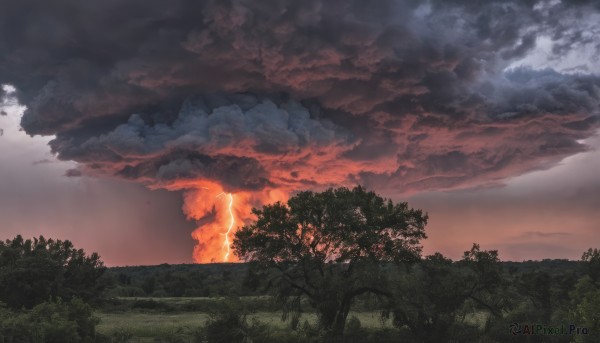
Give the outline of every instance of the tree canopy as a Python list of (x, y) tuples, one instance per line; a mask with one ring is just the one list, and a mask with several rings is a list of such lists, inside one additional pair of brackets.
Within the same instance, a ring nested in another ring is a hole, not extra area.
[(392, 296), (386, 285), (386, 266), (391, 264), (416, 262), (420, 257), (421, 251), (420, 241), (426, 237), (424, 229), (427, 222), (427, 215), (420, 210), (410, 209), (406, 203), (394, 203), (360, 187), (352, 189), (344, 188), (330, 189), (320, 193), (305, 191), (291, 197), (286, 204), (280, 202), (252, 210), (258, 220), (236, 232), (233, 247), (240, 258), (254, 262), (265, 270), (270, 270), (279, 298), (287, 302), (289, 310), (295, 308), (301, 297), (306, 297), (317, 312), (322, 326), (336, 335), (342, 335), (347, 316), (354, 298), (367, 292), (383, 296)]
[(88, 256), (82, 249), (76, 249), (70, 241), (47, 239), (43, 237), (25, 240), (20, 235), (11, 240), (0, 241), (0, 301), (13, 308), (30, 308), (51, 298), (71, 299), (75, 296), (87, 301), (97, 297), (101, 290), (97, 282), (105, 270), (99, 256), (95, 253)]

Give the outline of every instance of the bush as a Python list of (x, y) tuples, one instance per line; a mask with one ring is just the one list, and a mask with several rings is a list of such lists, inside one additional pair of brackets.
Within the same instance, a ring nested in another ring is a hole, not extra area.
[(110, 336), (110, 342), (115, 343), (123, 343), (128, 342), (133, 338), (133, 334), (130, 328), (119, 328), (112, 332)]
[(199, 334), (202, 337), (196, 337), (196, 341), (204, 341), (208, 343), (241, 343), (264, 342), (269, 340), (269, 336), (268, 327), (255, 320), (248, 324), (247, 315), (241, 307), (239, 300), (228, 300), (216, 311), (210, 314), (210, 318), (204, 328)]
[(362, 334), (361, 322), (360, 321), (357, 317), (353, 315), (348, 321), (346, 325), (345, 335), (350, 336), (358, 336)]
[(98, 281), (105, 271), (104, 267), (97, 254), (86, 255), (83, 250), (74, 248), (70, 241), (53, 240), (42, 237), (24, 240), (20, 235), (12, 240), (0, 241), (0, 301), (5, 302), (11, 309), (31, 308), (51, 298), (60, 298), (67, 301), (77, 296), (87, 301), (95, 300), (101, 295), (104, 285)]
[(97, 318), (93, 317), (91, 308), (80, 299), (75, 298), (67, 304), (59, 300), (52, 302), (45, 302), (38, 305), (29, 311), (11, 311), (4, 308), (0, 309), (0, 342), (21, 342), (60, 343), (93, 342), (95, 337), (95, 328), (99, 321)]

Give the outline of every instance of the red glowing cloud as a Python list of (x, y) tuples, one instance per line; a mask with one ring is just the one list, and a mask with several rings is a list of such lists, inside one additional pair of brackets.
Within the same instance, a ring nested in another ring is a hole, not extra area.
[(198, 242), (193, 253), (194, 261), (198, 263), (227, 262), (235, 262), (239, 260), (233, 253), (230, 248), (233, 236), (237, 229), (252, 220), (251, 209), (266, 203), (271, 203), (279, 201), (283, 202), (287, 201), (287, 193), (277, 189), (265, 189), (253, 192), (243, 191), (235, 193), (226, 193), (218, 183), (207, 181), (195, 180), (193, 181), (175, 181), (162, 186), (170, 190), (184, 190), (184, 203), (183, 210), (188, 219), (195, 220), (198, 224), (197, 229), (192, 233), (192, 237)]

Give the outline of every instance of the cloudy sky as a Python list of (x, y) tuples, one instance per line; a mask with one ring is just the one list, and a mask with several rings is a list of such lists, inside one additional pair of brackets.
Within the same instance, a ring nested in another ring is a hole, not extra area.
[[(4, 105), (0, 118), (0, 232), (3, 238), (38, 235), (69, 239), (88, 250), (98, 251), (109, 265), (220, 261), (224, 252), (210, 252), (211, 243), (221, 249), (230, 214), (237, 224), (249, 219), (249, 208), (274, 200), (282, 200), (299, 190), (362, 184), (386, 196), (423, 209), (430, 214), (425, 253), (439, 251), (456, 259), (476, 241), (487, 249), (498, 249), (502, 259), (579, 258), (586, 248), (600, 246), (600, 63), (597, 58), (600, 47), (600, 7), (593, 1), (398, 1), (319, 0), (303, 1), (132, 1), (0, 1), (0, 80)], [(227, 207), (230, 193), (234, 209)]]

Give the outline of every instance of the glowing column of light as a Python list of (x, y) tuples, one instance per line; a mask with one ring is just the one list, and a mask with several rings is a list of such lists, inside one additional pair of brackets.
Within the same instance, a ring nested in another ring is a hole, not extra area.
[(229, 256), (230, 252), (230, 244), (229, 235), (232, 229), (235, 222), (234, 217), (232, 210), (233, 201), (233, 197), (231, 193), (228, 193), (229, 199), (228, 209), (230, 217), (230, 223), (227, 231), (225, 235), (224, 243), (223, 244), (226, 248), (227, 251), (224, 256), (224, 262), (228, 261)]

